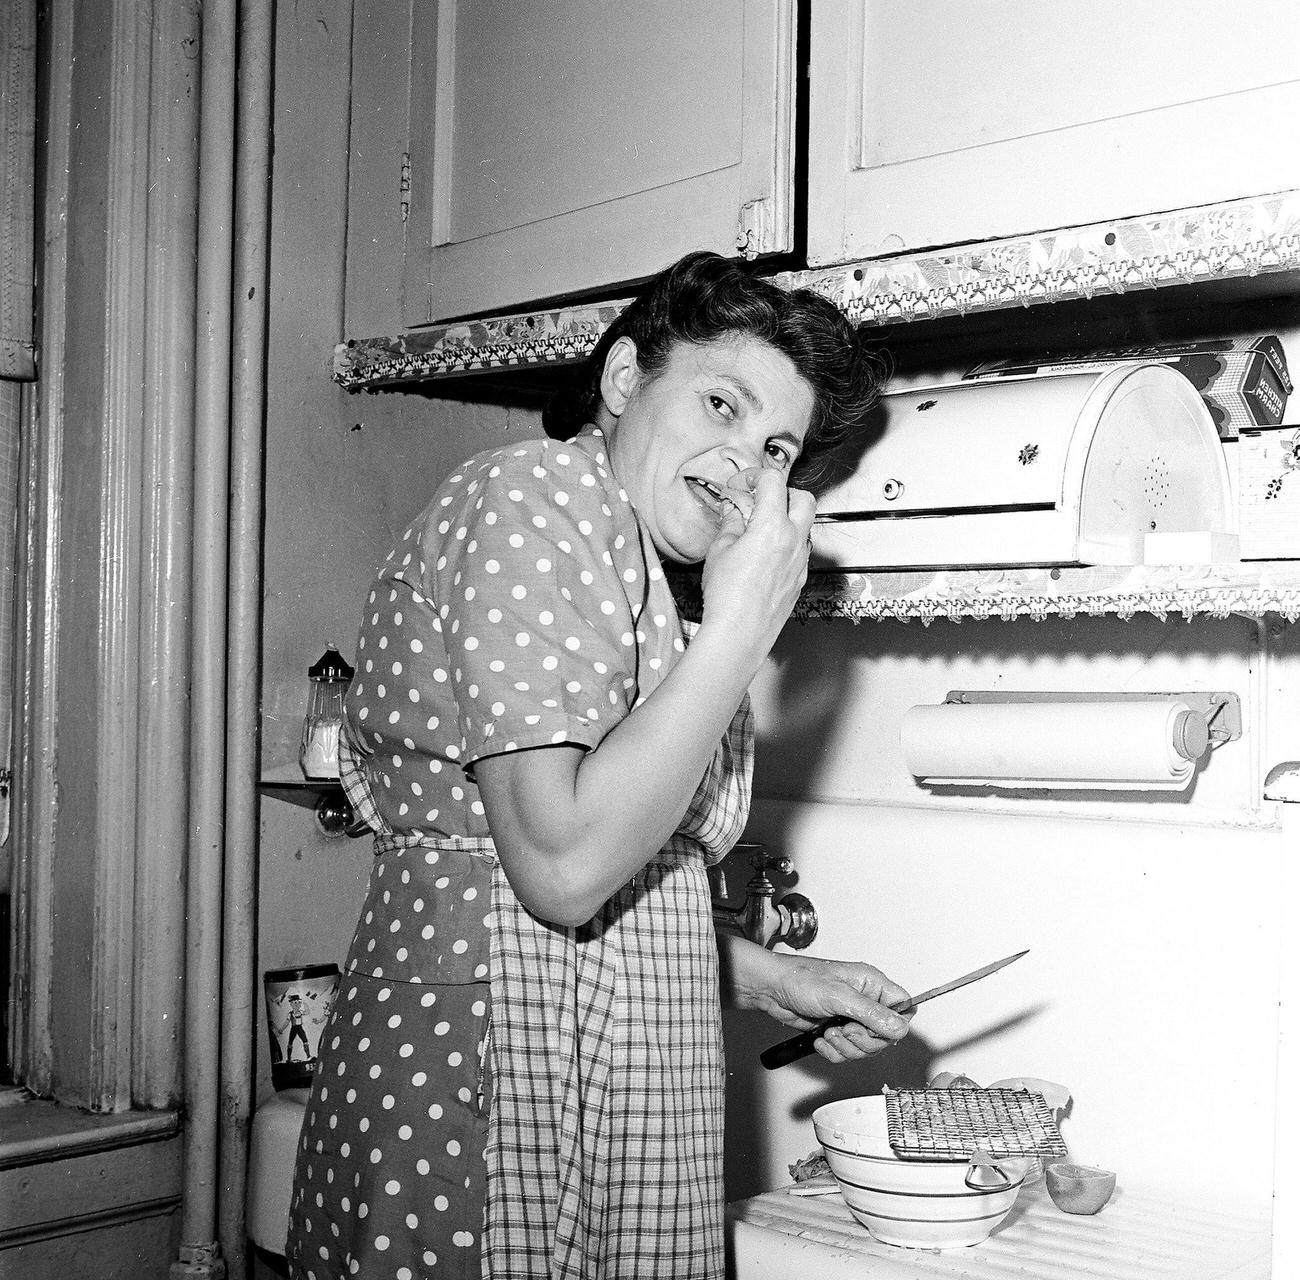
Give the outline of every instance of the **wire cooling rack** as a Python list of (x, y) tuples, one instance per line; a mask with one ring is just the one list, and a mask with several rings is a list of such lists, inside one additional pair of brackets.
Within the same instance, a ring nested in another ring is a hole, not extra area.
[(896, 1090), (885, 1094), (889, 1144), (901, 1158), (966, 1160), (975, 1149), (994, 1157), (1034, 1156), (1064, 1158), (1068, 1153), (1053, 1113), (1041, 1093), (1003, 1088)]

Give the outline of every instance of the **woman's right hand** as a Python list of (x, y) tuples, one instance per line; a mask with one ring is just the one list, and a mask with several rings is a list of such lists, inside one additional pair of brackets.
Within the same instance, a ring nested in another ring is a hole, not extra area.
[(745, 644), (752, 644), (757, 664), (769, 653), (792, 610), (807, 577), (810, 534), (817, 503), (811, 493), (786, 486), (781, 474), (773, 470), (758, 470), (753, 489), (754, 507), (746, 526), (735, 516), (715, 539), (704, 561), (702, 581), (704, 601), (703, 626), (724, 625)]

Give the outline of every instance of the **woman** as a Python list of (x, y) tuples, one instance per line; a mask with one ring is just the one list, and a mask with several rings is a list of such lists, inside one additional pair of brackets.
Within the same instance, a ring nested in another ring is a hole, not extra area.
[[(805, 577), (814, 498), (788, 483), (794, 471), (857, 422), (875, 394), (871, 365), (835, 307), (809, 293), (788, 293), (713, 254), (692, 254), (656, 277), (603, 337), (568, 403), (547, 418), (553, 437), (480, 453), (451, 475), (384, 564), (365, 611), (342, 751), (345, 787), (376, 833), (376, 866), (315, 1078), (296, 1174), (289, 1257), (300, 1280), (389, 1276), (721, 1277), (723, 1072), (719, 972), (732, 1000), (801, 1030), (832, 1013), (853, 1019), (817, 1042), (823, 1056), (838, 1062), (880, 1050), (906, 1034), (908, 1020), (889, 1009), (907, 994), (872, 966), (774, 954), (740, 938), (714, 936), (705, 868), (739, 839), (748, 815), (752, 727), (746, 691), (788, 617)], [(664, 576), (663, 563), (702, 564), (703, 616), (688, 644)]]

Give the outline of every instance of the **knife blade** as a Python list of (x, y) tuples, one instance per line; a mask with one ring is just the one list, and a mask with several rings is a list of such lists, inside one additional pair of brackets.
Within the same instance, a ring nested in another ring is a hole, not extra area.
[[(760, 1055), (760, 1063), (771, 1071), (814, 1052), (814, 1042), (829, 1029), (850, 1022), (850, 1018), (838, 1016), (825, 1019), (812, 1028), (766, 1049)], [(1027, 949), (996, 961), (912, 997), (898, 1006), (890, 1006), (900, 1013), (909, 1013), (922, 1003), (960, 988), (983, 978), (1009, 965), (1029, 953)]]

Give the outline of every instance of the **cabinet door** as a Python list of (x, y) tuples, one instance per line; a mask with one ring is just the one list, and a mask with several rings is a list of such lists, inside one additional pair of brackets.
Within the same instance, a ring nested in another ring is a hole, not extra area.
[(429, 0), (414, 5), (412, 35), (411, 199), (404, 286), (406, 323), (416, 325), (644, 278), (691, 248), (770, 255), (791, 245), (794, 0)]
[(1086, 4), (1039, 0), (816, 0), (811, 15), (809, 260), (818, 265), (1094, 222), (1300, 187), (1300, 5), (1293, 0), (1091, 0)]

